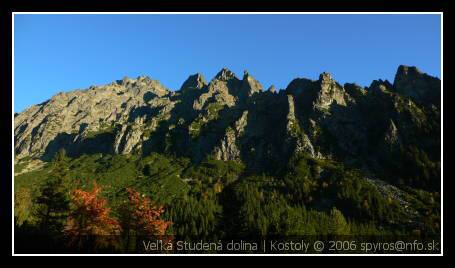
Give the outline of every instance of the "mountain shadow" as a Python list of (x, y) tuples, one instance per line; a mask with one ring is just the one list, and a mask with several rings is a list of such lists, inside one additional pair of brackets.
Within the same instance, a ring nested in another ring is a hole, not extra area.
[(42, 160), (46, 161), (50, 161), (58, 151), (59, 149), (63, 149), (66, 151), (66, 155), (70, 157), (76, 157), (80, 156), (84, 154), (98, 154), (96, 153), (112, 154), (114, 151), (113, 146), (115, 139), (115, 134), (112, 132), (105, 132), (101, 133), (95, 134), (93, 136), (89, 136), (84, 138), (78, 137), (78, 134), (59, 133), (48, 145), (45, 150), (45, 152), (42, 157)]

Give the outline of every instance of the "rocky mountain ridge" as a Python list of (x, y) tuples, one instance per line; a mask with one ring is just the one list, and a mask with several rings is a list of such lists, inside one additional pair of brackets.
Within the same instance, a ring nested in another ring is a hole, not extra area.
[[(348, 83), (341, 85), (328, 73), (322, 73), (318, 80), (296, 78), (284, 89), (278, 91), (272, 86), (267, 90), (245, 70), (242, 79), (224, 67), (208, 84), (202, 74), (191, 75), (177, 92), (169, 90), (158, 81), (144, 76), (135, 79), (125, 78), (103, 86), (93, 86), (88, 89), (57, 94), (44, 103), (32, 106), (14, 117), (15, 156), (18, 160), (26, 157), (50, 159), (60, 148), (64, 148), (69, 156), (95, 153), (128, 154), (134, 153), (146, 155), (153, 151), (187, 157), (194, 161), (200, 161), (208, 156), (223, 160), (237, 160), (245, 162), (249, 169), (266, 171), (280, 168), (294, 155), (304, 153), (316, 158), (333, 159), (377, 174), (384, 170), (392, 172), (400, 168), (392, 162), (414, 151), (432, 163), (440, 163), (440, 135), (441, 85), (439, 79), (423, 73), (414, 67), (399, 66), (393, 84), (388, 81), (374, 80), (368, 88)], [(423, 187), (430, 187), (428, 181)]]

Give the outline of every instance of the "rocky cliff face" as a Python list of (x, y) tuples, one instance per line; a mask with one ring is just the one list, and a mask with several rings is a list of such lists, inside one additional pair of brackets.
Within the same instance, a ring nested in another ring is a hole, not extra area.
[(423, 73), (418, 69), (416, 67), (400, 66), (396, 74), (393, 85), (393, 91), (410, 98), (416, 102), (423, 104), (431, 104), (440, 107), (441, 92), (440, 87), (441, 87), (440, 80), (436, 78)]
[(295, 154), (305, 153), (317, 158), (329, 158), (374, 170), (382, 168), (388, 164), (386, 156), (409, 146), (415, 146), (431, 160), (437, 161), (440, 156), (440, 80), (423, 73), (413, 67), (399, 66), (394, 83), (378, 80), (365, 88), (352, 84), (339, 85), (329, 73), (323, 73), (316, 81), (300, 78), (293, 80), (286, 89), (278, 91), (272, 86), (264, 92), (262, 85), (246, 71), (241, 79), (227, 69), (222, 69), (208, 84), (200, 73), (189, 77), (178, 91), (170, 91), (158, 82), (147, 77), (126, 78), (104, 86), (93, 86), (88, 89), (57, 94), (46, 102), (32, 106), (15, 116), (15, 155), (17, 159), (28, 157), (50, 159), (59, 148), (64, 148), (70, 156), (95, 153), (128, 154), (132, 153), (145, 154), (155, 151), (189, 157), (196, 162), (208, 156), (223, 160), (240, 160), (245, 162), (249, 168), (263, 170), (278, 168)]

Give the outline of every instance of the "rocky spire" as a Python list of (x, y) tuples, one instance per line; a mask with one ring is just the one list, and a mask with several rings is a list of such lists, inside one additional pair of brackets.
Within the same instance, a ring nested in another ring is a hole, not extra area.
[(369, 87), (368, 88), (369, 91), (374, 93), (378, 93), (382, 92), (389, 91), (392, 89), (392, 85), (388, 80), (384, 80), (380, 79), (378, 80), (373, 80)]
[(245, 70), (244, 73), (243, 79), (242, 81), (241, 92), (248, 92), (248, 94), (249, 96), (257, 92), (259, 92), (263, 90), (263, 88), (261, 84), (249, 74), (247, 70)]
[(180, 90), (196, 89), (200, 89), (207, 85), (205, 79), (202, 74), (198, 73), (197, 73), (193, 75), (190, 75), (187, 79), (182, 85)]
[(330, 73), (324, 72), (322, 73), (321, 73), (319, 77), (319, 81), (322, 83), (330, 83), (334, 80), (333, 79)]
[(220, 80), (223, 81), (227, 81), (231, 79), (237, 78), (233, 72), (226, 68), (224, 68), (219, 72), (218, 72), (214, 79)]
[(276, 89), (274, 85), (271, 85), (267, 90), (268, 92), (275, 93), (276, 91)]
[(345, 93), (343, 87), (333, 80), (332, 75), (326, 72), (321, 73), (317, 82), (318, 86), (317, 87), (317, 97), (313, 104), (314, 107), (320, 109), (326, 109), (330, 107), (330, 105), (334, 102), (340, 105), (346, 106), (346, 102), (344, 98)]
[(393, 120), (391, 118), (389, 121), (389, 126), (387, 131), (386, 132), (385, 137), (384, 139), (386, 143), (392, 146), (396, 146), (399, 142), (399, 133), (397, 128)]

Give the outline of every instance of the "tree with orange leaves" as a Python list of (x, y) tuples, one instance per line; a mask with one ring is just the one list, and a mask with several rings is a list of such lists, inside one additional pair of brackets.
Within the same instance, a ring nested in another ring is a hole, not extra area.
[(65, 235), (69, 238), (70, 245), (85, 249), (94, 250), (105, 247), (110, 247), (115, 246), (117, 236), (121, 233), (121, 228), (117, 220), (110, 217), (111, 209), (106, 206), (107, 202), (106, 200), (99, 197), (98, 196), (101, 190), (95, 180), (92, 192), (84, 191), (80, 189), (76, 189), (72, 194), (72, 202), (73, 208), (67, 220), (64, 230)]
[(128, 200), (126, 200), (120, 212), (121, 214), (121, 222), (124, 238), (123, 242), (124, 242), (123, 246), (126, 251), (137, 252), (143, 249), (140, 237), (159, 239), (165, 244), (170, 243), (173, 239), (169, 236), (165, 236), (167, 230), (171, 223), (160, 218), (164, 211), (163, 207), (152, 204), (149, 198), (144, 197), (137, 191), (133, 189), (127, 188)]
[(127, 223), (127, 228), (135, 232), (136, 235), (155, 236), (161, 236), (165, 235), (166, 231), (172, 222), (162, 220), (160, 217), (164, 210), (162, 206), (157, 206), (152, 204), (149, 198), (140, 196), (142, 195), (139, 192), (131, 188), (127, 188), (129, 202), (127, 212), (125, 215), (129, 216), (124, 223)]

